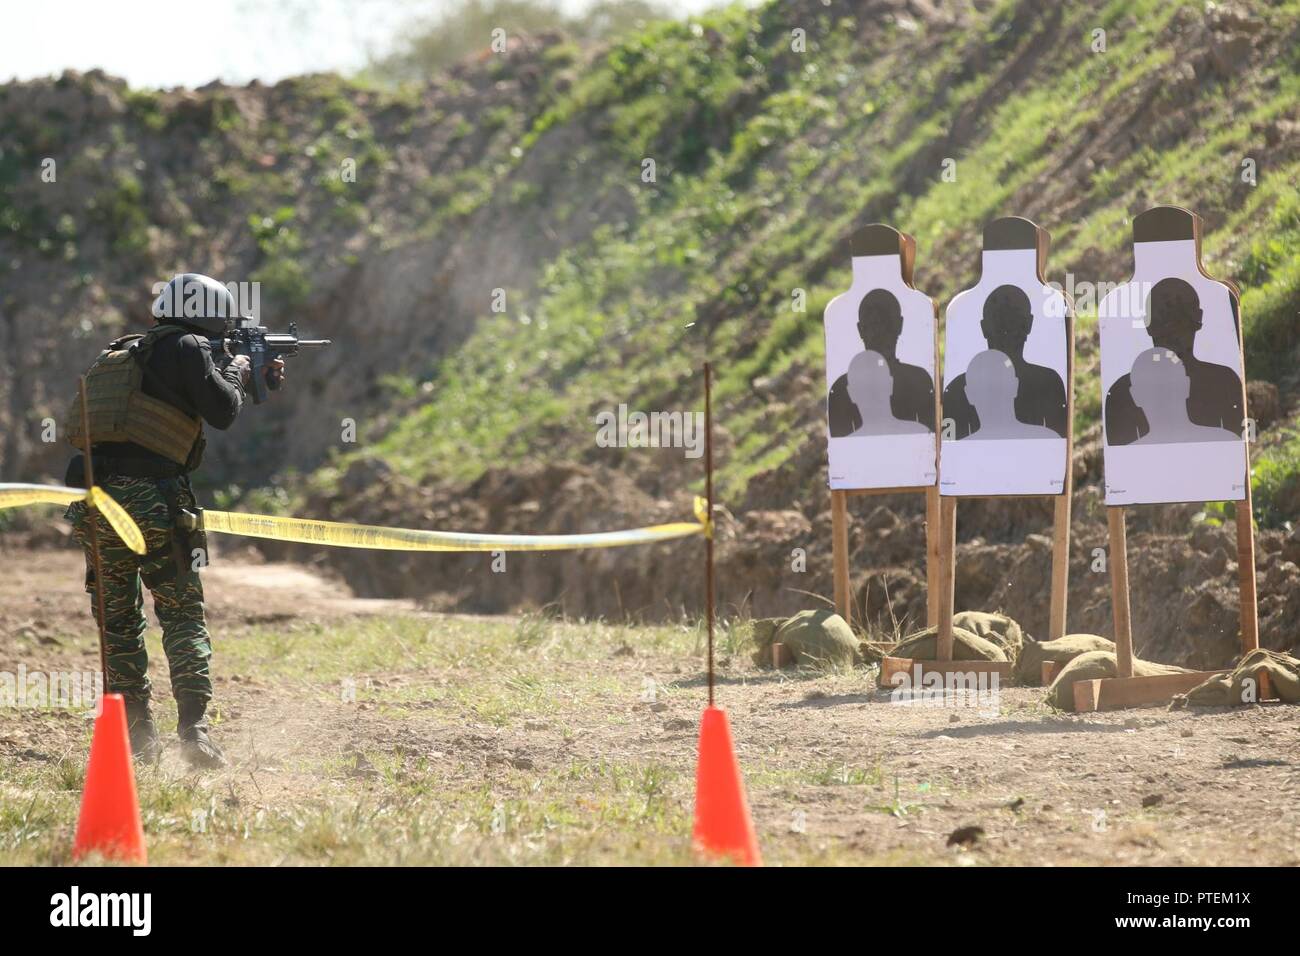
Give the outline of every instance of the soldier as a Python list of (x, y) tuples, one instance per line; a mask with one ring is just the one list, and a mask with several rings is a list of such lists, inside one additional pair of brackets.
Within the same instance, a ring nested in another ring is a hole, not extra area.
[[(163, 635), (184, 757), (194, 766), (217, 767), (225, 764), (221, 749), (210, 739), (205, 714), (213, 693), (208, 663), (211, 652), (198, 569), (207, 562), (203, 534), (181, 531), (176, 520), (180, 511), (196, 507), (189, 475), (200, 465), (204, 448), (203, 422), (223, 431), (235, 423), (249, 382), (250, 364), (246, 356), (213, 358), (209, 338), (221, 336), (238, 313), (234, 297), (225, 286), (206, 276), (186, 272), (171, 279), (152, 306), (156, 324), (144, 334), (129, 335), (112, 342), (87, 371), (86, 384), (95, 480), (129, 512), (145, 536), (147, 552), (143, 558), (130, 551), (102, 517), (97, 516), (105, 615), (106, 691), (124, 695), (132, 750), (139, 759), (156, 760), (163, 749), (151, 712), (141, 581), (150, 590)], [(66, 513), (87, 556), (86, 590), (92, 594), (92, 612), (98, 616), (95, 574), (90, 552), (86, 505), (76, 502)], [(73, 446), (82, 447), (80, 409), (75, 406), (64, 430)], [(66, 480), (75, 487), (84, 483), (84, 462), (79, 454), (70, 463)], [(275, 373), (283, 377), (283, 362), (275, 362)]]

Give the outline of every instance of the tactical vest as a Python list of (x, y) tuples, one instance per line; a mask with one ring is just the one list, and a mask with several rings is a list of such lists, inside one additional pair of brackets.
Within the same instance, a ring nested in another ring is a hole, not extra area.
[[(142, 385), (154, 344), (162, 338), (189, 332), (175, 325), (163, 324), (142, 335), (129, 335), (112, 342), (86, 372), (86, 397), (92, 443), (111, 442), (131, 442), (158, 454), (189, 470), (197, 467), (203, 448), (201, 420), (187, 414), (175, 405), (144, 393)], [(81, 407), (76, 399), (65, 421), (64, 434), (73, 446), (83, 449)]]

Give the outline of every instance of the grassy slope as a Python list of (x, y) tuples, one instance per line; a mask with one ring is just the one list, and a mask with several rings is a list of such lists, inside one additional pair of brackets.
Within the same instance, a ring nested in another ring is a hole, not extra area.
[[(590, 244), (560, 253), (524, 314), (485, 316), (471, 339), (433, 374), (429, 399), (390, 430), (377, 451), (415, 476), (469, 481), (493, 464), (586, 455), (593, 412), (625, 401), (644, 410), (695, 404), (698, 364), (707, 352), (720, 363), (723, 422), (738, 440), (723, 465), (723, 490), (737, 499), (751, 477), (811, 450), (816, 398), (776, 405), (753, 394), (754, 379), (821, 365), (820, 309), (848, 280), (835, 243), (855, 222), (891, 221), (919, 239), (918, 285), (942, 302), (970, 281), (982, 223), (1006, 212), (1034, 215), (1053, 232), (1052, 278), (1074, 270), (1081, 281), (1119, 281), (1127, 273), (1128, 216), (1156, 202), (1185, 203), (1208, 219), (1207, 262), (1213, 273), (1242, 280), (1250, 376), (1277, 380), (1294, 344), (1299, 285), (1296, 147), (1264, 149), (1260, 129), (1294, 111), (1300, 95), (1295, 53), (1231, 82), (1196, 81), (1184, 102), (1170, 82), (1176, 26), (1199, 20), (1202, 4), (1113, 2), (1099, 13), (1089, 4), (1068, 4), (1055, 24), (1024, 15), (1028, 5), (1004, 2), (928, 47), (924, 31), (885, 23), (867, 48), (853, 19), (820, 14), (802, 57), (789, 51), (789, 11), (784, 5), (724, 10), (688, 24), (663, 24), (610, 50), (522, 139), (522, 148), (561, 124), (596, 125), (627, 161), (603, 176), (634, 181), (642, 156), (658, 160), (659, 183), (635, 191), (642, 212), (633, 228), (600, 230)], [(1275, 520), (1270, 497), (1294, 472), (1300, 445), (1269, 435), (1260, 465), (1260, 511)], [(1273, 33), (1295, 35), (1300, 3), (1254, 5)], [(1100, 396), (1085, 353), (1078, 405), (1081, 429), (1097, 421)], [(1113, 118), (1146, 115), (1140, 134), (1155, 146), (1132, 148), (1107, 137)], [(1240, 183), (1238, 165), (1242, 156), (1258, 157), (1259, 185)], [(1108, 52), (1092, 53), (1087, 40), (1096, 25), (1108, 30)], [(939, 160), (957, 160), (957, 182), (940, 181)], [(807, 290), (807, 311), (791, 308), (794, 289)], [(1167, 110), (1179, 118), (1152, 122), (1143, 111)], [(1081, 336), (1093, 334), (1095, 316), (1082, 314)], [(1080, 174), (1076, 160), (1088, 154), (1096, 165)]]

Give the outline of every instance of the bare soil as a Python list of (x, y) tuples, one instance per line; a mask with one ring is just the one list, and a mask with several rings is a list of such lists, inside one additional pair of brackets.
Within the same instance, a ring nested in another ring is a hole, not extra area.
[[(455, 617), (418, 610), (409, 600), (358, 599), (309, 568), (231, 557), (209, 568), (205, 580), (214, 635), (219, 738), (233, 759), (229, 770), (199, 775), (182, 767), (173, 747), (160, 769), (140, 771), (154, 862), (679, 862), (688, 859), (696, 736), (705, 693), (698, 639), (650, 629), (570, 622), (539, 625), (535, 641), (529, 619)], [(1212, 711), (1149, 709), (1083, 716), (1059, 714), (1044, 706), (1041, 688), (1003, 688), (997, 709), (897, 703), (874, 686), (874, 671), (770, 673), (755, 669), (743, 648), (724, 647), (718, 695), (729, 715), (767, 863), (970, 864), (1300, 864), (1300, 725), (1292, 708), (1276, 704)], [(92, 669), (95, 644), (75, 550), (0, 550), (0, 669)], [(84, 762), (89, 724), (82, 714), (0, 710), (0, 778), (13, 781), (0, 805), (41, 798), (41, 774), (57, 761)], [(0, 862), (64, 861), (79, 794), (55, 794), (46, 827), (24, 847), (9, 813), (10, 835), (0, 834)], [(339, 694), (329, 635), (383, 624), (388, 659), (347, 665), (363, 689), (354, 703)], [(352, 807), (401, 828), (359, 849), (345, 837), (307, 839), (302, 814)], [(427, 812), (426, 797), (462, 823), (431, 840), (468, 846), (460, 857), (401, 849), (405, 839), (420, 844), (413, 818)], [(187, 808), (242, 822), (243, 836), (194, 833), (155, 793), (165, 783), (183, 787)], [(287, 668), (275, 647), (280, 638), (304, 641), (306, 665)], [(255, 825), (269, 816), (296, 821), (292, 837)], [(485, 633), (451, 654), (441, 641), (465, 630)], [(164, 667), (153, 663), (160, 712), (169, 707)], [(965, 841), (951, 838), (970, 826), (981, 831)]]

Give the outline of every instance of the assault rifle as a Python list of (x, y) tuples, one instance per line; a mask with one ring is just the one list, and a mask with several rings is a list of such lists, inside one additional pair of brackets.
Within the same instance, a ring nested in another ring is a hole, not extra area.
[(232, 358), (238, 355), (246, 355), (250, 361), (250, 381), (254, 404), (261, 404), (269, 398), (269, 390), (279, 390), (282, 382), (282, 373), (271, 365), (275, 359), (295, 356), (304, 348), (324, 348), (332, 344), (330, 339), (299, 339), (296, 323), (290, 323), (287, 333), (273, 332), (264, 327), (254, 326), (238, 326), (226, 332), (224, 336), (210, 339), (213, 350)]

